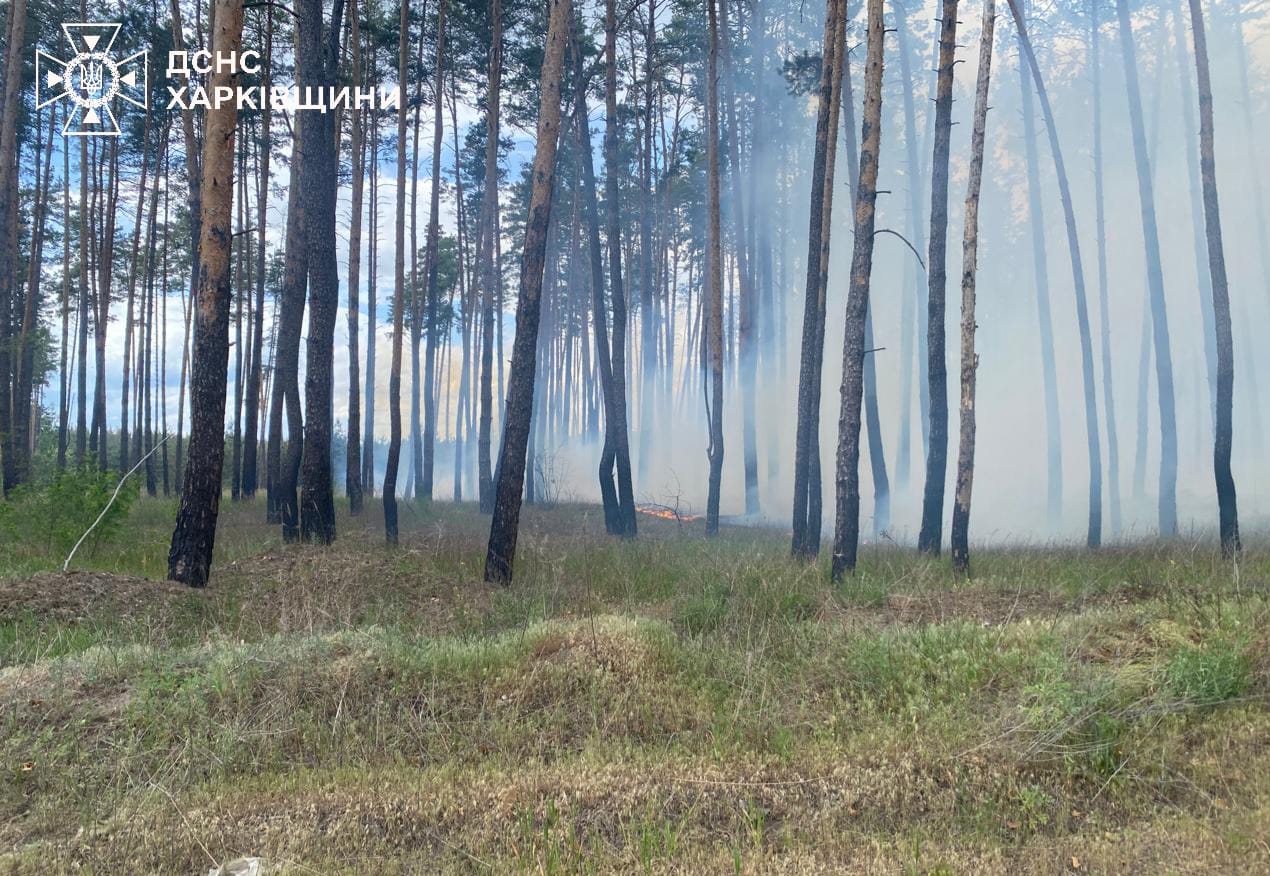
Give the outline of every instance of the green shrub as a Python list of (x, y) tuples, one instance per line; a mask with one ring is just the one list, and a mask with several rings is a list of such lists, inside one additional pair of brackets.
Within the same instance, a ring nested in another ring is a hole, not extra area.
[[(24, 485), (11, 492), (9, 502), (0, 503), (0, 534), (5, 542), (30, 548), (38, 547), (64, 555), (89, 528), (106, 507), (118, 484), (118, 473), (85, 468), (58, 471), (44, 484)], [(84, 546), (90, 553), (100, 543), (108, 540), (118, 532), (139, 492), (139, 480), (134, 478), (125, 483), (118, 496), (98, 524)]]

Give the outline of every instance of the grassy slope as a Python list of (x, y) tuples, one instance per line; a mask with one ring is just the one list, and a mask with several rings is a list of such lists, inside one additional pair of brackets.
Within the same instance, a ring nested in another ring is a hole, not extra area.
[(0, 575), (0, 746), (0, 870), (119, 872), (192, 873), (241, 854), (259, 854), (279, 872), (1051, 872), (1270, 871), (1270, 640), (1266, 624), (1270, 555), (1253, 545), (1236, 579), (1208, 547), (1110, 549), (1099, 554), (1023, 549), (978, 555), (974, 582), (956, 583), (945, 569), (889, 547), (866, 549), (861, 574), (836, 591), (821, 569), (790, 564), (781, 534), (734, 530), (709, 543), (694, 528), (641, 518), (641, 539), (625, 544), (606, 539), (596, 509), (530, 510), (512, 590), (493, 593), (478, 581), (486, 522), (470, 508), (441, 507), (413, 516), (399, 552), (382, 549), (377, 520), (345, 521), (335, 548), (283, 548), (260, 522), (261, 506), (227, 507), (216, 578), (201, 594), (117, 574), (160, 575), (172, 506), (140, 502), (122, 534), (83, 560), (96, 573), (28, 575), (57, 561), (31, 549)]

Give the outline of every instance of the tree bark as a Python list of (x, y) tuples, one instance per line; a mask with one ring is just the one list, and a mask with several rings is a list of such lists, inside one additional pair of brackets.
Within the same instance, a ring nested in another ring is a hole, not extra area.
[(547, 233), (550, 222), (560, 121), (560, 99), (564, 50), (568, 35), (571, 4), (568, 0), (550, 0), (543, 66), (535, 154), (531, 174), (531, 192), (521, 271), (516, 330), (509, 379), (507, 410), (491, 528), (484, 573), (485, 581), (507, 585), (511, 583), (525, 471), (527, 445), (534, 391), (535, 362)]
[(720, 210), (718, 90), (718, 63), (719, 31), (715, 0), (707, 0), (708, 22), (707, 66), (705, 99), (707, 167), (707, 242), (709, 305), (709, 323), (706, 340), (709, 381), (707, 394), (709, 417), (709, 442), (707, 453), (709, 464), (708, 494), (705, 526), (707, 536), (717, 535), (719, 527), (720, 499), (724, 450), (723, 425), (723, 341), (723, 279)]
[(1204, 19), (1200, 0), (1189, 0), (1198, 87), (1200, 120), (1200, 160), (1206, 233), (1216, 337), (1217, 387), (1214, 451), (1214, 471), (1219, 510), (1219, 530), (1223, 557), (1236, 557), (1240, 551), (1236, 488), (1231, 468), (1234, 370), (1233, 337), (1216, 176), (1213, 96)]
[(930, 401), (929, 416), (929, 444), (927, 452), (923, 506), (917, 549), (923, 553), (939, 555), (942, 542), (942, 525), (947, 463), (948, 423), (947, 396), (946, 331), (945, 327), (947, 210), (952, 98), (955, 60), (958, 0), (943, 0), (940, 24), (940, 45), (935, 105), (934, 148), (932, 157), (930, 231), (927, 265), (928, 276), (927, 327), (928, 380)]
[[(201, 213), (200, 264), (192, 387), (192, 424), (189, 459), (168, 560), (168, 578), (195, 587), (205, 586), (210, 573), (221, 490), (229, 328), (231, 220), (237, 104), (231, 99), (209, 109), (206, 114)], [(240, 51), (243, 22), (242, 0), (216, 0), (216, 23), (211, 49), (219, 56)], [(216, 69), (209, 82), (213, 88), (237, 86), (238, 73)]]
[(486, 134), (484, 188), (482, 196), (480, 245), (478, 249), (479, 273), (481, 278), (480, 409), (478, 432), (478, 496), (481, 513), (493, 513), (494, 503), (491, 463), (495, 321), (495, 303), (500, 276), (495, 267), (499, 243), (496, 219), (498, 198), (498, 154), (502, 53), (502, 9), (500, 0), (491, 0), (492, 35), (486, 101)]
[(11, 377), (13, 370), (10, 314), (17, 300), (18, 277), (16, 248), (20, 183), (18, 170), (20, 145), (17, 134), (17, 122), (21, 104), (23, 63), (25, 56), (26, 0), (12, 0), (7, 19), (3, 87), (0, 91), (0, 179), (0, 467), (4, 473), (0, 477), (0, 495), (5, 495), (17, 483), (16, 446), (24, 437), (15, 433), (12, 415), (14, 401), (11, 397)]
[(845, 47), (846, 0), (827, 0), (811, 193), (804, 315), (798, 389), (794, 484), (792, 553), (793, 557), (810, 558), (819, 553), (821, 525), (821, 490), (819, 436), (819, 419), (830, 235), (832, 220), (833, 183), (841, 87), (841, 53)]
[(427, 350), (425, 362), (422, 473), (419, 490), (421, 499), (431, 501), (433, 493), (437, 420), (437, 400), (435, 386), (439, 335), (437, 323), (439, 291), (438, 282), (439, 210), (441, 177), (441, 151), (443, 135), (443, 111), (446, 11), (446, 0), (439, 0), (435, 70), (436, 84), (434, 99), (435, 106), (430, 200), (426, 268), (427, 280), (426, 313)]
[(615, 423), (613, 450), (615, 457), (619, 500), (618, 535), (634, 538), (637, 533), (629, 445), (627, 358), (627, 332), (628, 318), (626, 290), (622, 268), (622, 244), (619, 179), (621, 166), (617, 112), (616, 38), (618, 22), (615, 0), (606, 0), (605, 37), (605, 70), (606, 120), (604, 146), (607, 225), (610, 289), (613, 313), (611, 352), (613, 383), (613, 408), (611, 413)]
[(881, 117), (884, 25), (882, 0), (868, 0), (864, 105), (861, 132), (860, 166), (854, 205), (854, 240), (844, 339), (843, 376), (840, 393), (841, 403), (837, 457), (835, 538), (831, 566), (832, 580), (839, 580), (846, 571), (854, 571), (857, 559), (860, 503), (859, 480), (860, 437), (864, 375), (865, 343), (875, 231), (875, 211), (881, 142)]
[[(267, 100), (261, 108), (261, 131), (259, 166), (257, 222), (258, 228), (256, 256), (256, 293), (252, 346), (251, 368), (248, 374), (246, 420), (241, 493), (244, 498), (254, 497), (258, 487), (259, 418), (262, 394), (261, 387), (263, 368), (263, 337), (266, 279), (266, 240), (272, 139), (271, 134), (272, 115), (270, 105)], [(265, 17), (265, 48), (262, 87), (268, 92), (271, 87), (271, 74), (273, 33), (272, 6), (262, 10)], [(355, 439), (350, 432), (350, 448)], [(351, 347), (356, 350), (355, 339)]]
[(984, 0), (976, 90), (971, 139), (971, 155), (966, 197), (963, 236), (962, 299), (961, 303), (960, 428), (956, 484), (951, 530), (952, 568), (964, 576), (970, 574), (970, 558), (968, 538), (974, 471), (976, 426), (975, 394), (978, 359), (975, 342), (976, 325), (976, 277), (978, 254), (979, 201), (982, 178), (995, 19), (995, 0)]
[[(390, 437), (382, 495), (385, 523), (385, 534), (388, 545), (397, 546), (399, 539), (396, 488), (401, 451), (401, 402), (400, 395), (402, 352), (403, 312), (405, 305), (405, 208), (406, 188), (405, 184), (407, 115), (405, 107), (399, 107), (397, 125), (396, 248), (394, 268), (394, 297), (391, 366), (389, 381)], [(406, 81), (408, 62), (408, 4), (403, 0), (400, 4), (398, 58), (398, 74), (400, 83)]]
[[(334, 113), (306, 111), (299, 114), (300, 145), (306, 181), (300, 196), (304, 204), (305, 244), (307, 248), (309, 307), (305, 384), (305, 416), (300, 503), (301, 537), (327, 545), (335, 539), (336, 529), (331, 472), (332, 394), (334, 331), (338, 308), (338, 269), (335, 250), (338, 155)], [(297, 28), (297, 80), (302, 86), (332, 88), (338, 82), (339, 43), (342, 27), (343, 0), (335, 0), (328, 35), (323, 32), (322, 0), (299, 0)]]

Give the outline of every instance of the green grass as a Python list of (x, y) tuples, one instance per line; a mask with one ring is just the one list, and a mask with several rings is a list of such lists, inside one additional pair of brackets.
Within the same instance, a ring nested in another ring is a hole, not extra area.
[(496, 591), (479, 582), (487, 522), (470, 507), (406, 508), (401, 549), (385, 550), (374, 505), (363, 520), (342, 519), (334, 547), (283, 546), (259, 520), (261, 505), (226, 506), (213, 583), (202, 593), (105, 574), (160, 575), (172, 505), (138, 500), (119, 536), (102, 543), (74, 576), (31, 575), (61, 562), (31, 547), (18, 565), (0, 567), (0, 849), (0, 866), (18, 872), (198, 872), (241, 854), (260, 854), (275, 872), (830, 872), (879, 870), (926, 873), (1184, 870), (1243, 872), (1270, 867), (1270, 778), (1267, 610), (1270, 558), (1254, 539), (1236, 577), (1210, 546), (1140, 544), (1091, 554), (1065, 549), (980, 551), (971, 582), (953, 578), (943, 564), (892, 547), (870, 548), (856, 577), (831, 587), (824, 568), (790, 562), (781, 532), (727, 530), (712, 542), (692, 527), (641, 518), (641, 538), (629, 543), (606, 538), (597, 508), (527, 509), (513, 588)]

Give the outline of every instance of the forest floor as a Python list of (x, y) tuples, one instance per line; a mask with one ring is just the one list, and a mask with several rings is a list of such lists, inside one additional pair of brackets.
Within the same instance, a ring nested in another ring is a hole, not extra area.
[(731, 528), (707, 542), (700, 526), (642, 516), (637, 541), (606, 538), (598, 508), (526, 509), (513, 587), (496, 591), (479, 581), (488, 522), (469, 505), (404, 511), (401, 548), (384, 549), (377, 501), (359, 521), (343, 517), (334, 547), (284, 546), (262, 521), (263, 504), (223, 505), (218, 564), (204, 592), (160, 582), (173, 504), (139, 501), (122, 532), (76, 562), (96, 570), (63, 575), (36, 547), (0, 566), (0, 872), (198, 873), (246, 854), (262, 858), (268, 873), (841, 873), (1270, 872), (1270, 544), (1251, 543), (1237, 575), (1207, 545), (1125, 546), (1094, 554), (1048, 547), (979, 552), (971, 582), (895, 546), (867, 546), (858, 575), (834, 588), (824, 567), (791, 563), (783, 533)]

